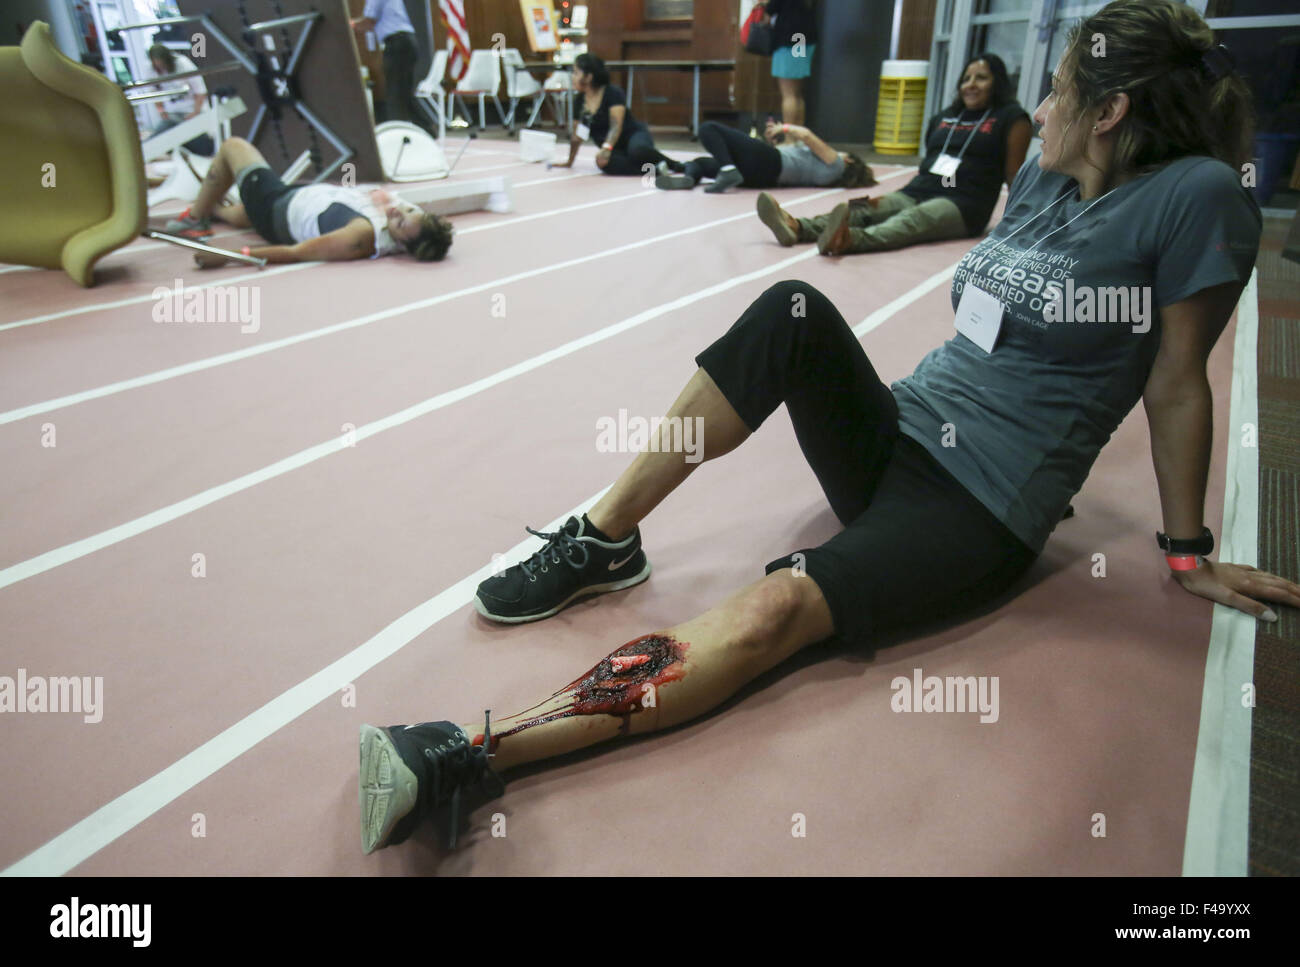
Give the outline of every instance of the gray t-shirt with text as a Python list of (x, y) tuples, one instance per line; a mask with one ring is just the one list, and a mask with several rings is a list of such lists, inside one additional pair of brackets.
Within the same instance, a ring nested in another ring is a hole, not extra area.
[(782, 168), (777, 182), (781, 186), (816, 186), (821, 187), (833, 185), (843, 176), (845, 165), (844, 159), (837, 154), (836, 160), (829, 164), (821, 160), (804, 142), (794, 144), (777, 146), (781, 156)]
[(1036, 156), (1026, 162), (1013, 182), (1003, 220), (959, 263), (951, 292), (955, 310), (965, 286), (973, 283), (1001, 299), (1004, 309), (999, 336), (991, 354), (960, 333), (926, 356), (912, 374), (891, 386), (900, 408), (900, 430), (918, 441), (1029, 548), (1040, 552), (1071, 499), (1082, 486), (1102, 446), (1141, 397), (1160, 342), (1160, 310), (1217, 284), (1248, 281), (1262, 232), (1259, 208), (1233, 168), (1210, 157), (1184, 157), (1121, 185), (1099, 199), (1080, 200), (1075, 180), (1041, 170)]

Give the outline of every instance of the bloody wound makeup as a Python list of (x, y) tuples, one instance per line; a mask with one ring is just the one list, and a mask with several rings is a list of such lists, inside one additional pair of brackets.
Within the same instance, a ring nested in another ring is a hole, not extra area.
[[(632, 641), (617, 649), (582, 676), (555, 693), (552, 698), (567, 697), (567, 704), (525, 720), (501, 733), (493, 732), (490, 752), (495, 751), (501, 739), (537, 725), (577, 715), (607, 714), (622, 718), (621, 734), (628, 734), (631, 714), (643, 710), (646, 693), (683, 677), (685, 652), (689, 646), (665, 635), (653, 634)], [(473, 745), (482, 745), (484, 736), (480, 733), (473, 738)]]

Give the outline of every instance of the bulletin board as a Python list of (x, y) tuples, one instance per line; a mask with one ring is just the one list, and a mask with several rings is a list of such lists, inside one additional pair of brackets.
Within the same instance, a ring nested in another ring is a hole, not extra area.
[(553, 0), (520, 0), (520, 6), (525, 27), (528, 35), (531, 48), (534, 53), (555, 51), (558, 46), (558, 38), (555, 31), (555, 14)]

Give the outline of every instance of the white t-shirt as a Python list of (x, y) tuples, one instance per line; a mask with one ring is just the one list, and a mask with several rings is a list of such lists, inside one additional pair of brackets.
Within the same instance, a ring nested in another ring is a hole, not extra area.
[[(188, 87), (188, 92), (167, 99), (163, 102), (166, 112), (170, 115), (188, 116), (195, 111), (195, 96), (206, 95), (207, 91), (204, 79), (201, 75), (195, 75), (188, 78), (167, 82), (157, 86), (158, 90), (184, 85)], [(176, 69), (165, 73), (182, 73), (198, 69), (193, 61), (184, 55), (173, 52)], [(155, 72), (153, 76), (164, 76)]]
[[(376, 186), (346, 188), (332, 185), (309, 185), (296, 190), (290, 195), (286, 216), (289, 231), (296, 243), (318, 237), (323, 233), (319, 218), (335, 205), (342, 205), (368, 220), (374, 230), (376, 250), (372, 259), (404, 250), (404, 246), (388, 233), (386, 215), (375, 206), (369, 195)], [(336, 230), (347, 222), (336, 211), (327, 220), (326, 232)]]

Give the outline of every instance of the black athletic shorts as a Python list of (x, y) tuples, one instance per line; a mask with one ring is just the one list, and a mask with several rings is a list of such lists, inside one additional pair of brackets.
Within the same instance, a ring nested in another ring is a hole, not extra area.
[(287, 217), (289, 199), (293, 192), (303, 186), (287, 186), (269, 166), (262, 164), (245, 167), (237, 174), (236, 181), (245, 210), (254, 228), (269, 242), (280, 245), (291, 245), (296, 243), (289, 231)]
[(853, 331), (826, 297), (809, 284), (792, 281), (774, 284), (747, 309), (730, 330), (696, 358), (752, 432), (784, 401), (803, 452), (844, 529), (820, 547), (801, 549), (767, 565), (767, 572), (796, 567), (815, 581), (828, 603), (839, 637), (866, 644), (878, 633), (958, 615), (1000, 596), (1027, 570), (1037, 556), (939, 464), (922, 445), (899, 431), (897, 405), (888, 387), (878, 377)]

